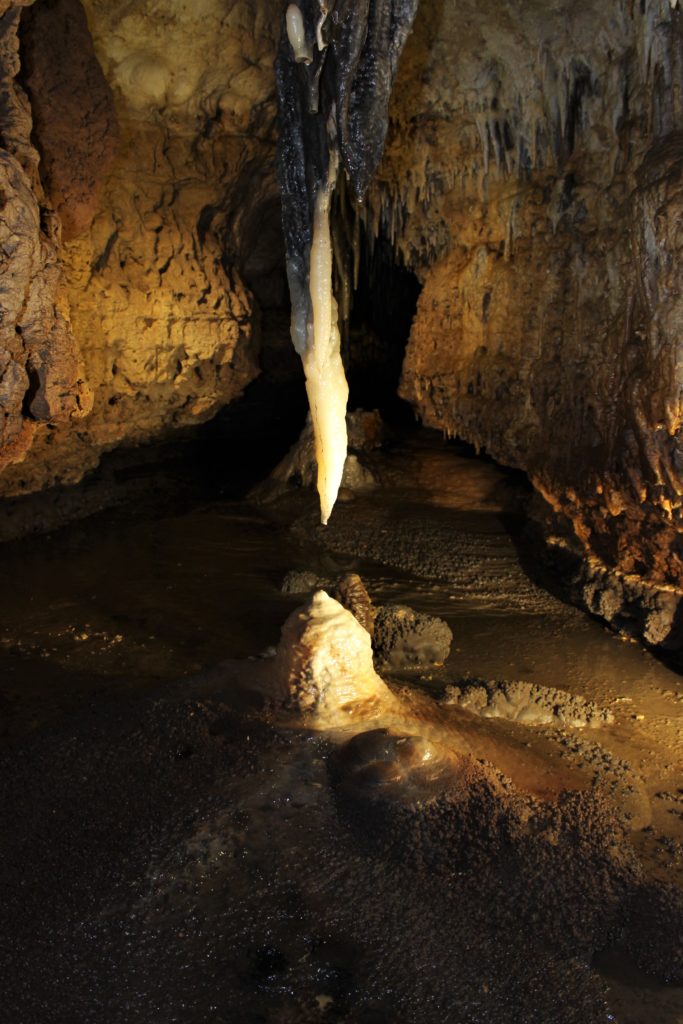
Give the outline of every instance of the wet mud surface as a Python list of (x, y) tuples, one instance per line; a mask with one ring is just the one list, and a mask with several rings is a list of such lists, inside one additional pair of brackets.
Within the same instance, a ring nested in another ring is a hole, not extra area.
[[(377, 456), (383, 488), (338, 507), (325, 535), (314, 526), (315, 499), (296, 495), (266, 514), (241, 503), (216, 504), (153, 520), (109, 515), (0, 551), (7, 587), (0, 611), (2, 862), (2, 1022), (54, 1022), (373, 1022), (678, 1022), (683, 1021), (683, 815), (681, 678), (635, 644), (626, 643), (529, 580), (507, 525), (511, 482), (496, 469), (421, 440), (399, 453)], [(292, 568), (323, 577), (357, 570), (376, 601), (401, 603), (446, 620), (455, 638), (446, 664), (392, 675), (389, 680), (406, 713), (389, 745), (375, 733), (382, 720), (355, 727), (367, 740), (338, 732), (313, 732), (278, 719), (253, 685), (289, 611), (302, 599), (279, 588)], [(492, 719), (444, 701), (449, 686), (474, 682), (525, 683), (527, 696), (544, 688), (565, 692), (601, 720), (592, 728), (557, 720)], [(425, 778), (420, 751), (434, 743), (444, 767)]]

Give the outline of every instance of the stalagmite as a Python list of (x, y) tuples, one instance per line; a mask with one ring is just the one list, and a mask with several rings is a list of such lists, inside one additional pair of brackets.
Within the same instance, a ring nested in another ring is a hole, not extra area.
[(388, 119), (388, 104), (401, 50), (414, 19), (418, 0), (302, 0), (287, 7), (277, 66), (280, 121), (278, 159), (287, 260), (287, 272), (292, 306), (291, 336), (303, 363), (314, 432), (322, 524), (327, 523), (337, 497), (346, 458), (346, 409), (348, 389), (341, 357), (337, 302), (333, 293), (333, 254), (330, 221), (331, 201), (340, 167), (347, 176), (355, 202), (361, 203), (383, 151)]
[(374, 670), (371, 638), (369, 633), (350, 612), (323, 590), (317, 590), (304, 605), (292, 612), (282, 629), (282, 635), (272, 667), (275, 691), (280, 702), (289, 710), (304, 715), (312, 726), (327, 727), (346, 724), (350, 721), (375, 714), (380, 710), (391, 712), (398, 708), (398, 703), (387, 686)]

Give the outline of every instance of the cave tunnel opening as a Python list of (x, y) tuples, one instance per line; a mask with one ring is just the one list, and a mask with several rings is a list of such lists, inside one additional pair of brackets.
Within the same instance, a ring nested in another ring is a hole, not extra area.
[(373, 240), (361, 227), (360, 238), (360, 272), (353, 298), (345, 344), (342, 349), (346, 364), (350, 391), (349, 408), (377, 409), (388, 424), (407, 428), (416, 422), (410, 405), (399, 397), (398, 390), (404, 356), (421, 289), (417, 276), (402, 263), (390, 241), (383, 235)]

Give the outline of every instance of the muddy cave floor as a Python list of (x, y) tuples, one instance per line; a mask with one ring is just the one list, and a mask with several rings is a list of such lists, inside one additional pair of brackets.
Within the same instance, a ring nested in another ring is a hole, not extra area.
[[(288, 1022), (546, 1022), (682, 1022), (683, 988), (676, 984), (683, 912), (674, 887), (683, 887), (683, 693), (680, 676), (638, 645), (621, 639), (528, 578), (507, 513), (518, 483), (496, 466), (463, 455), (426, 431), (373, 458), (382, 487), (339, 505), (327, 530), (317, 527), (314, 497), (297, 492), (270, 506), (222, 500), (153, 516), (106, 512), (45, 536), (1, 547), (0, 710), (2, 778), (0, 1020), (9, 1024)], [(311, 732), (266, 712), (249, 676), (278, 638), (281, 623), (302, 598), (281, 593), (281, 579), (290, 569), (307, 569), (331, 581), (343, 571), (359, 571), (376, 603), (399, 602), (446, 619), (455, 635), (451, 655), (442, 668), (388, 680), (406, 703), (405, 731), (448, 740), (459, 736), (513, 783), (478, 781), (463, 804), (442, 804), (409, 789), (378, 797), (340, 776), (334, 764), (346, 734)], [(522, 680), (588, 697), (613, 713), (613, 723), (585, 730), (486, 720), (438, 704), (448, 683), (469, 679)], [(594, 794), (606, 791), (632, 826), (623, 833)], [(587, 797), (557, 797), (565, 788)]]

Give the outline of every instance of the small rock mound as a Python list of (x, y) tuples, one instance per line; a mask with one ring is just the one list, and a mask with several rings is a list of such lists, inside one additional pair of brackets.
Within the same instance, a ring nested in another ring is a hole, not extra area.
[(562, 793), (555, 802), (544, 802), (523, 795), (491, 765), (412, 735), (399, 735), (385, 729), (375, 729), (352, 738), (333, 755), (329, 766), (338, 809), (370, 849), (411, 868), (449, 881), (458, 873), (466, 873), (488, 904), (487, 915), (497, 915), (513, 927), (566, 954), (578, 948), (588, 956), (617, 937), (642, 883), (642, 872), (627, 838), (626, 828), (597, 793)]
[(357, 735), (343, 745), (336, 758), (337, 768), (347, 784), (363, 789), (369, 786), (374, 796), (378, 791), (378, 787), (397, 787), (395, 796), (403, 802), (417, 802), (428, 794), (441, 791), (452, 782), (458, 759), (420, 736), (397, 734), (386, 728), (378, 728)]
[(496, 681), (470, 680), (448, 687), (442, 700), (444, 705), (456, 705), (485, 718), (500, 718), (529, 725), (562, 725), (574, 728), (595, 728), (613, 722), (612, 712), (601, 708), (594, 702), (560, 690), (523, 681)]
[(445, 662), (449, 654), (453, 638), (451, 629), (443, 620), (401, 605), (386, 605), (380, 607), (375, 618), (374, 635), (374, 647), (377, 661), (389, 669), (424, 668)]
[(318, 588), (320, 583), (318, 576), (313, 572), (305, 570), (290, 570), (285, 576), (281, 585), (281, 592), (285, 594), (303, 594), (308, 593)]
[[(299, 438), (266, 480), (257, 485), (251, 493), (251, 499), (265, 503), (275, 501), (291, 490), (297, 488), (315, 489), (317, 477), (317, 467), (312, 422), (309, 414), (303, 430)], [(371, 469), (363, 463), (363, 455), (381, 445), (385, 436), (384, 425), (378, 412), (359, 410), (347, 414), (348, 452), (341, 484), (341, 488), (349, 495), (377, 487), (377, 480)]]

